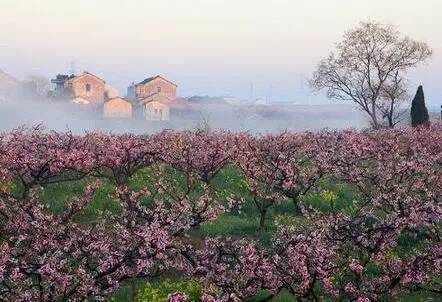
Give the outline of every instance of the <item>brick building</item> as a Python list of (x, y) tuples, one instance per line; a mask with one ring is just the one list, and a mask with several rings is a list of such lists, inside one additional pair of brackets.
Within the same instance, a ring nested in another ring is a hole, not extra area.
[(68, 89), (72, 99), (76, 100), (82, 100), (86, 101), (86, 103), (94, 105), (102, 105), (105, 100), (105, 81), (97, 76), (87, 72), (85, 72), (82, 74), (77, 76), (69, 77), (64, 83), (64, 87)]
[(123, 98), (119, 97), (115, 97), (106, 101), (103, 106), (103, 113), (104, 117), (109, 118), (131, 118), (132, 116), (132, 103), (129, 101)]
[(170, 81), (162, 77), (157, 75), (158, 76), (148, 78), (134, 85), (135, 95), (136, 99), (141, 100), (145, 98), (150, 97), (154, 95), (165, 97), (171, 100), (177, 98), (177, 85)]
[(170, 111), (171, 109), (169, 104), (157, 100), (153, 100), (144, 104), (143, 105), (144, 111), (146, 119), (152, 121), (169, 121), (170, 119)]
[(128, 97), (138, 105), (141, 107), (144, 115), (147, 120), (156, 121), (166, 121), (170, 119), (171, 110), (175, 109), (175, 101), (177, 98), (177, 85), (174, 83), (158, 75), (153, 77), (150, 77), (136, 84), (131, 85), (128, 89)]

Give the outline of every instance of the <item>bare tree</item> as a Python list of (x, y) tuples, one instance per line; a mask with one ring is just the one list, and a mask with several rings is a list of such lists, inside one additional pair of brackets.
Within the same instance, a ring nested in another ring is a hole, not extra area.
[(379, 101), (377, 105), (383, 121), (384, 121), (389, 128), (393, 128), (403, 120), (406, 116), (407, 109), (404, 105), (411, 97), (408, 92), (406, 86), (406, 81), (399, 73), (397, 70), (394, 75), (389, 82), (384, 85), (386, 86), (382, 88)]
[(206, 133), (210, 133), (212, 130), (212, 128), (210, 124), (210, 116), (208, 115), (204, 115), (202, 112), (201, 114), (201, 119), (196, 126), (195, 129), (196, 132)]
[(358, 26), (345, 34), (342, 41), (336, 45), (337, 53), (332, 53), (320, 62), (310, 82), (311, 86), (317, 91), (325, 89), (329, 98), (354, 102), (370, 116), (372, 126), (377, 129), (385, 124), (393, 128), (400, 120), (402, 111), (400, 105), (406, 100), (408, 96), (405, 84), (405, 76), (408, 70), (427, 60), (433, 52), (426, 43), (415, 41), (408, 37), (401, 37), (400, 33), (392, 26), (374, 22), (361, 22)]
[(49, 79), (44, 76), (36, 74), (32, 74), (27, 76), (27, 82), (33, 83), (35, 87), (35, 93), (39, 96), (46, 96), (50, 88), (50, 83)]

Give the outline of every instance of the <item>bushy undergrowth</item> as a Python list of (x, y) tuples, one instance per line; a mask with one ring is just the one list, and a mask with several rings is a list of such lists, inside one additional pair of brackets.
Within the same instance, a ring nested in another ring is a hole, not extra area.
[(192, 302), (197, 302), (201, 301), (203, 286), (198, 282), (194, 280), (186, 281), (176, 281), (166, 280), (155, 286), (148, 282), (146, 284), (142, 290), (141, 289), (137, 297), (137, 301), (142, 302), (167, 302), (170, 296), (171, 295), (177, 292), (185, 294), (187, 297), (187, 301)]

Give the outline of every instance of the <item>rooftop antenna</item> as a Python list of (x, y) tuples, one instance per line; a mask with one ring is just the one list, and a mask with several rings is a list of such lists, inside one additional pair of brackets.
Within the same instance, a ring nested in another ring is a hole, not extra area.
[(76, 73), (76, 63), (73, 59), (73, 61), (71, 61), (69, 71), (70, 75), (75, 75)]

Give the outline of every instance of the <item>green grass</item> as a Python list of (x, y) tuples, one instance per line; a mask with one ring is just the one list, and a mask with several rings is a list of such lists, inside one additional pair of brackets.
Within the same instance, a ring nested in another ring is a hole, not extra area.
[[(245, 203), (239, 212), (224, 214), (214, 221), (203, 225), (199, 228), (192, 232), (192, 237), (202, 239), (206, 237), (224, 236), (238, 238), (248, 238), (269, 245), (270, 239), (276, 229), (275, 221), (286, 223), (293, 223), (293, 216), (296, 212), (296, 208), (293, 202), (288, 199), (284, 202), (272, 205), (269, 209), (266, 221), (266, 232), (259, 232), (259, 217), (257, 209), (253, 203), (246, 183), (238, 168), (234, 166), (228, 166), (219, 172), (211, 183), (216, 202), (223, 203), (227, 197), (240, 198), (244, 199)], [(65, 209), (67, 204), (71, 198), (80, 196), (87, 185), (95, 180), (90, 177), (82, 180), (65, 182), (46, 186), (43, 191), (42, 196), (43, 201), (48, 204), (54, 213), (59, 213)], [(89, 208), (84, 211), (79, 215), (78, 220), (85, 223), (93, 222), (100, 213), (107, 211), (118, 214), (119, 206), (113, 199), (115, 185), (107, 180), (100, 180), (100, 187), (96, 192)], [(140, 170), (129, 179), (129, 187), (135, 190), (148, 189), (154, 192), (155, 188), (154, 167), (149, 167)], [(184, 192), (187, 179), (184, 174), (167, 167), (164, 171), (170, 184), (179, 192)], [(330, 210), (329, 205), (320, 194), (312, 193), (302, 197), (302, 202), (324, 211)], [(130, 301), (133, 294), (133, 285), (129, 282), (125, 282), (120, 290), (111, 297), (111, 301)], [(336, 203), (346, 203), (354, 196), (343, 188), (336, 191), (337, 198)], [(282, 291), (270, 301), (285, 302), (295, 301), (287, 291)], [(263, 292), (255, 298), (249, 299), (250, 302), (257, 302), (266, 297), (269, 293)], [(142, 289), (146, 281), (138, 279), (134, 284), (136, 290)], [(195, 197), (202, 193), (202, 187), (198, 187)], [(163, 198), (167, 200), (169, 198), (166, 193)], [(326, 187), (331, 188), (331, 184)]]
[[(268, 246), (272, 235), (276, 230), (275, 222), (295, 226), (300, 226), (307, 222), (296, 215), (297, 208), (293, 202), (288, 199), (281, 203), (272, 205), (269, 209), (266, 221), (266, 228), (265, 232), (259, 232), (259, 217), (257, 209), (253, 203), (246, 183), (238, 168), (234, 166), (227, 166), (216, 175), (211, 184), (216, 203), (224, 204), (227, 197), (241, 198), (245, 200), (244, 206), (238, 211), (223, 214), (214, 221), (203, 225), (191, 233), (192, 237), (198, 240), (207, 237), (222, 236), (251, 239)], [(319, 183), (319, 190), (309, 192), (304, 196), (300, 196), (300, 201), (306, 206), (310, 206), (324, 212), (339, 211), (352, 212), (360, 199), (357, 190), (347, 185), (326, 178)], [(54, 213), (59, 213), (64, 210), (70, 199), (81, 195), (86, 185), (96, 180), (92, 178), (87, 178), (82, 180), (64, 182), (45, 186), (41, 197)], [(85, 223), (90, 223), (96, 220), (99, 215), (104, 212), (118, 213), (120, 208), (113, 198), (115, 184), (108, 180), (100, 179), (100, 187), (96, 192), (89, 208), (84, 211), (77, 217), (78, 221)], [(129, 179), (128, 186), (136, 191), (145, 188), (155, 191), (154, 167), (149, 167), (140, 170)], [(165, 170), (170, 185), (175, 187), (178, 192), (184, 192), (187, 180), (185, 174), (175, 171), (167, 166)], [(131, 301), (132, 289), (130, 283), (126, 282), (119, 291), (112, 296), (111, 301)], [(412, 237), (405, 236), (400, 239), (398, 252), (404, 254), (412, 248), (418, 248)], [(417, 301), (437, 301), (431, 295), (422, 293), (404, 296), (401, 300), (406, 302)], [(290, 302), (295, 301), (287, 291), (283, 290), (270, 301), (277, 302)], [(270, 293), (262, 292), (256, 297), (246, 300), (250, 302), (258, 302), (265, 298)], [(11, 182), (0, 184), (6, 186), (12, 190), (19, 191), (19, 186)], [(146, 281), (141, 279), (134, 282), (137, 290), (143, 287)], [(196, 197), (203, 192), (203, 186), (199, 184), (196, 193), (191, 197)], [(166, 194), (159, 196), (167, 201), (172, 199)], [(147, 198), (145, 202), (149, 204), (151, 200)], [(156, 280), (148, 280), (154, 284)]]
[(115, 302), (123, 302), (132, 301), (132, 297), (137, 295), (138, 291), (140, 290), (145, 286), (146, 282), (146, 280), (140, 279), (136, 279), (132, 280), (129, 280), (123, 283), (119, 291), (118, 291), (109, 298), (110, 301)]
[[(83, 179), (83, 180), (64, 182), (47, 185), (44, 189), (42, 195), (42, 199), (56, 215), (66, 209), (69, 200), (78, 197), (82, 195), (87, 184), (91, 183), (95, 180), (89, 179)], [(104, 212), (119, 213), (120, 207), (115, 201), (113, 197), (115, 186), (111, 183), (109, 181), (101, 180), (99, 188), (96, 190), (92, 200), (90, 206), (77, 216), (77, 220), (80, 222), (90, 223), (96, 220), (99, 215)]]
[(258, 226), (258, 220), (251, 217), (242, 217), (228, 214), (224, 214), (214, 221), (208, 224), (203, 225), (198, 231), (198, 235), (202, 237), (211, 236), (229, 236), (240, 237), (255, 236), (257, 232)]
[(65, 210), (70, 199), (81, 196), (87, 184), (87, 180), (82, 180), (80, 181), (73, 181), (51, 184), (46, 186), (43, 191), (42, 198), (43, 202), (45, 202), (56, 215), (64, 210)]

